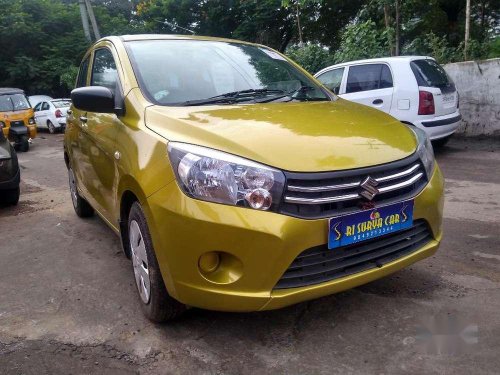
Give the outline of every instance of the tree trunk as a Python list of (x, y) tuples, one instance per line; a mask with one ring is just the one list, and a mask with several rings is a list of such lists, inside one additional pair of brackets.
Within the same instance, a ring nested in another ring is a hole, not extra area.
[(96, 40), (98, 40), (101, 38), (100, 34), (95, 17), (92, 6), (89, 0), (85, 0), (86, 6), (87, 6), (87, 10), (91, 23)]
[(303, 39), (301, 27), (300, 20), (300, 7), (299, 2), (297, 2), (296, 7), (296, 16), (298, 32), (299, 42), (299, 46), (302, 46), (303, 44)]
[[(390, 27), (390, 11), (389, 6), (388, 4), (384, 4), (383, 11), (384, 9), (384, 22), (386, 30), (388, 30)], [(394, 56), (394, 47), (393, 42), (391, 39), (389, 42), (389, 52), (391, 56)]]
[(466, 61), (468, 57), (469, 40), (470, 36), (470, 13), (471, 7), (470, 0), (466, 0), (466, 11), (465, 26), (465, 30), (464, 51), (464, 61)]
[(89, 23), (86, 6), (85, 1), (86, 0), (79, 0), (79, 4), (81, 17), (84, 34), (86, 39), (90, 42), (92, 41), (90, 31)]
[(400, 0), (395, 0), (395, 56), (399, 56), (400, 54)]

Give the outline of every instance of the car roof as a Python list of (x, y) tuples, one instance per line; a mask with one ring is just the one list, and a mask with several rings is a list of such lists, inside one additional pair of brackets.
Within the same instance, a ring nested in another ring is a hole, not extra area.
[(239, 40), (224, 38), (204, 36), (192, 35), (166, 34), (137, 34), (135, 35), (124, 35), (116, 37), (112, 37), (104, 38), (102, 39), (112, 39), (117, 38), (124, 42), (132, 41), (151, 40), (187, 40), (210, 41), (215, 41), (230, 42), (235, 43), (256, 45), (257, 44)]
[(369, 59), (364, 59), (345, 62), (329, 66), (322, 69), (315, 74), (315, 76), (333, 68), (346, 66), (353, 65), (371, 63), (384, 62), (388, 63), (395, 62), (393, 63), (400, 62), (408, 62), (416, 60), (430, 59), (434, 60), (434, 58), (427, 56), (413, 55), (408, 56), (399, 56), (385, 57)]
[(22, 89), (14, 88), (0, 88), (0, 95), (17, 94), (24, 94), (24, 92)]

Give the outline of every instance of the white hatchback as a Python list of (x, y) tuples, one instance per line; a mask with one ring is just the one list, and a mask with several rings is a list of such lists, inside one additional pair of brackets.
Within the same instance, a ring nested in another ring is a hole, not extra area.
[(459, 108), (459, 96), (453, 82), (443, 69), (433, 58), (424, 56), (400, 56), (356, 61), (330, 66), (316, 73), (315, 77), (329, 89), (343, 98), (349, 100), (376, 108), (390, 114), (402, 122), (419, 127), (426, 132), (434, 143), (444, 144), (457, 129), (461, 119)]

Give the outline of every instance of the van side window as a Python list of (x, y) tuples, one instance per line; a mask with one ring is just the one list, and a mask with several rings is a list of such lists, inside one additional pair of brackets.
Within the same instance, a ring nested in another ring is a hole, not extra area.
[(43, 102), (42, 105), (41, 109), (42, 111), (45, 110), (49, 110), (50, 108), (49, 104), (47, 102)]
[(81, 64), (77, 80), (76, 88), (82, 87), (86, 86), (87, 75), (89, 64), (89, 57), (87, 57)]
[(345, 67), (333, 69), (324, 73), (317, 77), (317, 78), (323, 85), (336, 94), (339, 94), (341, 84), (343, 75)]
[(117, 80), (117, 70), (115, 62), (112, 54), (110, 50), (106, 48), (102, 48), (95, 51), (94, 56), (94, 61), (92, 71), (91, 86), (101, 86), (106, 87), (110, 89), (114, 92), (116, 86)]
[(350, 93), (380, 89), (393, 87), (393, 82), (391, 72), (388, 66), (384, 64), (369, 64), (365, 65), (350, 66), (347, 80), (346, 93)]

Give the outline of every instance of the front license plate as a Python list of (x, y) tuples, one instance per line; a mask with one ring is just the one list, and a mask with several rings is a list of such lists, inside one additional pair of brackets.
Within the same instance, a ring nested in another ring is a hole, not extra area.
[(329, 219), (329, 229), (328, 248), (332, 249), (371, 239), (411, 227), (413, 220), (413, 209), (414, 201), (410, 200), (386, 206), (366, 210), (352, 214)]

